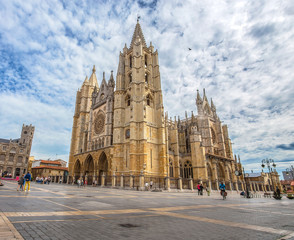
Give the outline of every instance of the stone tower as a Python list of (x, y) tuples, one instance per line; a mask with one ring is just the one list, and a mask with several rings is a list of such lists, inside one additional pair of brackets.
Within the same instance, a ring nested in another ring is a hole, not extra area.
[(35, 127), (31, 125), (25, 125), (23, 124), (22, 128), (21, 137), (19, 141), (20, 145), (25, 145), (26, 147), (28, 156), (30, 156), (30, 154), (32, 143), (33, 138), (34, 134)]
[(158, 52), (154, 50), (152, 43), (147, 47), (140, 24), (137, 22), (129, 49), (125, 44), (123, 51), (119, 56), (119, 64), (117, 73), (114, 109), (113, 142), (114, 147), (112, 171), (116, 171), (137, 174), (143, 172), (149, 175), (165, 176), (167, 170), (166, 163), (164, 114), (158, 58)]
[(97, 82), (96, 71), (95, 66), (93, 66), (92, 73), (90, 79), (86, 77), (80, 90), (78, 90), (76, 96), (75, 113), (73, 119), (73, 123), (71, 143), (69, 161), (69, 169), (71, 172), (73, 165), (72, 166), (73, 159), (73, 155), (80, 153), (86, 150), (87, 146), (88, 132), (88, 127), (90, 116), (90, 111), (92, 104), (92, 95), (94, 88), (98, 89), (99, 87)]

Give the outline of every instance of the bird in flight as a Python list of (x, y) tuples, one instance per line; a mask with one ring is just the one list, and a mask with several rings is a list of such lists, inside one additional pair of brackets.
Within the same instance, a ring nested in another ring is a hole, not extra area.
[(193, 49), (189, 48), (187, 49), (190, 51)]

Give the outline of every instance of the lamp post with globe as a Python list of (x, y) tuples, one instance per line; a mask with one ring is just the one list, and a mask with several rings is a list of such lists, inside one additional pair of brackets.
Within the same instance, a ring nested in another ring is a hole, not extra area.
[(291, 168), (286, 168), (286, 175), (290, 175), (291, 176), (291, 180), (294, 180), (294, 168), (292, 164), (290, 167)]
[(272, 167), (275, 168), (276, 166), (276, 165), (273, 159), (269, 159), (267, 158), (262, 160), (262, 166), (261, 164), (262, 168), (263, 168), (267, 166), (268, 168), (269, 174), (271, 178), (271, 184), (270, 188), (274, 191), (274, 187), (272, 175), (274, 171), (273, 171)]

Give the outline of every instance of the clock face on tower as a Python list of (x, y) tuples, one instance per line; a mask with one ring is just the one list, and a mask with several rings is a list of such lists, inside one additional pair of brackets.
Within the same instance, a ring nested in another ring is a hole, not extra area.
[(105, 121), (105, 117), (103, 113), (99, 113), (96, 117), (94, 123), (94, 130), (96, 134), (99, 134), (103, 132), (104, 130)]

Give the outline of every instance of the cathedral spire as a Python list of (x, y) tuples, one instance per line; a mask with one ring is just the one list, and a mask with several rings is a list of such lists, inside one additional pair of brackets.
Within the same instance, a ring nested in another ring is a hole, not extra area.
[(216, 110), (216, 108), (213, 102), (212, 97), (211, 100), (211, 108), (214, 113)]
[(111, 74), (110, 78), (108, 82), (108, 86), (110, 86), (114, 87), (115, 84), (113, 76), (113, 70), (111, 70)]
[(101, 85), (102, 87), (102, 83), (103, 84), (107, 85), (105, 78), (105, 72), (103, 72), (103, 77)]
[(208, 102), (205, 91), (205, 87), (203, 90), (203, 101), (204, 99), (207, 103)]
[(202, 102), (203, 102), (201, 97), (199, 93), (199, 91), (197, 88), (197, 93), (196, 104), (199, 105), (197, 104), (202, 104)]
[(137, 23), (133, 34), (132, 41), (130, 47), (131, 48), (132, 48), (136, 41), (137, 36), (139, 37), (143, 45), (143, 47), (144, 47), (148, 48), (147, 47), (143, 33), (139, 22), (139, 19), (137, 19)]
[(88, 83), (89, 82), (88, 77), (87, 75), (86, 77), (83, 84)]
[(98, 88), (98, 84), (96, 75), (95, 71), (96, 73), (95, 65), (93, 65), (92, 73), (89, 80), (89, 84), (92, 86), (97, 86)]

